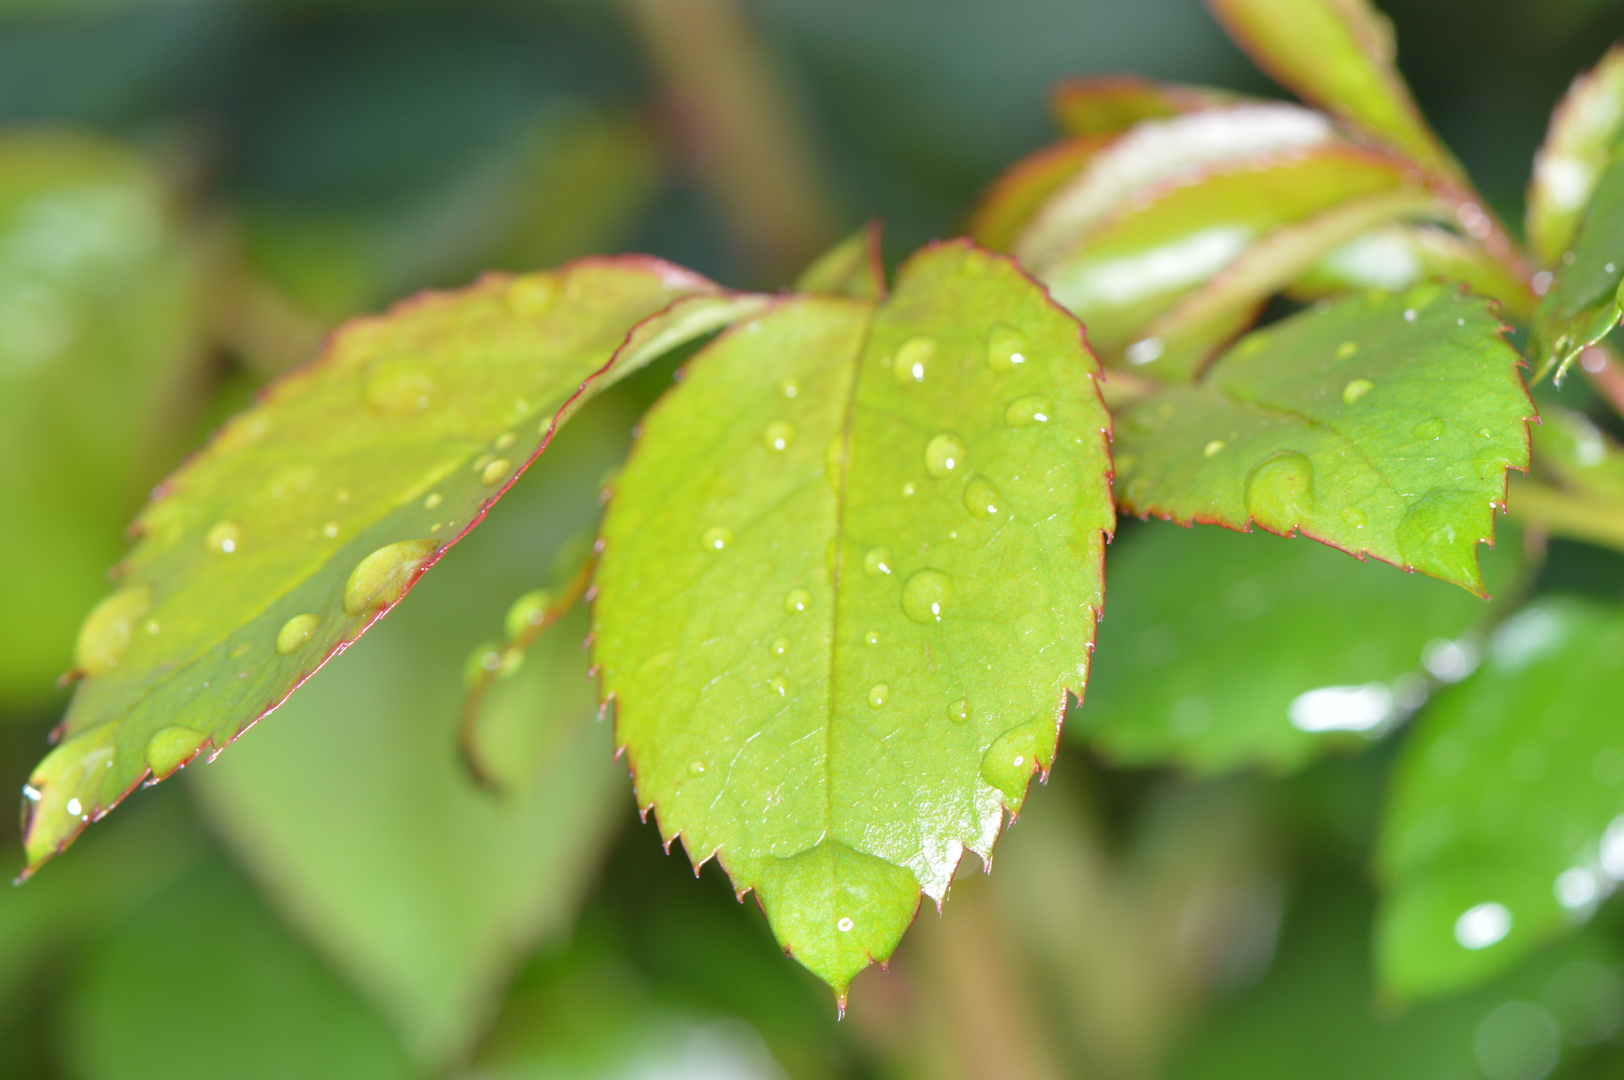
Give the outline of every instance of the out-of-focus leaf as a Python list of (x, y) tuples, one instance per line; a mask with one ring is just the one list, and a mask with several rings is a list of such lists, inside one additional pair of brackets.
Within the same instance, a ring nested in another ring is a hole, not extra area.
[(1424, 121), (1393, 65), (1396, 48), (1390, 23), (1365, 0), (1208, 0), (1208, 5), (1233, 38), (1270, 76), (1308, 101), (1320, 105), (1377, 140), (1388, 143), (1425, 167), (1458, 178), (1461, 170)]
[(1543, 144), (1536, 155), (1533, 176), (1527, 194), (1526, 233), (1533, 252), (1545, 265), (1558, 266), (1571, 243), (1602, 175), (1609, 164), (1624, 123), (1624, 47), (1614, 45), (1596, 66), (1578, 76), (1554, 111)]
[(405, 1078), (413, 1075), (402, 1052), (383, 1025), (265, 912), (249, 888), (218, 861), (199, 869), (142, 908), (92, 955), (69, 995), (59, 1051), (75, 1075), (90, 1080), (285, 1080), (290, 1077), (339, 1080)]
[[(1256, 764), (1278, 773), (1298, 768), (1330, 748), (1359, 746), (1403, 717), (1427, 691), (1422, 665), (1424, 648), (1432, 645), (1434, 663), (1446, 677), (1463, 675), (1472, 643), (1454, 643), (1488, 614), (1482, 601), (1440, 582), (1397, 576), (1384, 567), (1357, 562), (1322, 546), (1210, 528), (1186, 530), (1159, 524), (1131, 532), (1113, 546), (1107, 561), (1111, 592), (1110, 616), (1101, 626), (1098, 660), (1085, 700), (1066, 730), (1125, 766), (1172, 762), (1203, 775)], [(1503, 538), (1487, 568), (1490, 586), (1499, 586), (1515, 573), (1517, 545)]]
[(1067, 80), (1056, 87), (1051, 96), (1051, 111), (1060, 128), (1068, 134), (1078, 136), (1112, 134), (1132, 127), (1141, 121), (1167, 118), (1205, 109), (1236, 104), (1243, 100), (1241, 95), (1215, 88), (1160, 83), (1132, 75), (1111, 75)]
[(1126, 512), (1246, 529), (1252, 522), (1280, 535), (1302, 534), (1361, 557), (1370, 556), (1483, 592), (1475, 546), (1493, 539), (1493, 509), (1504, 501), (1507, 467), (1527, 468), (1528, 442), (1525, 420), (1534, 413), (1518, 373), (1518, 355), (1502, 340), (1500, 322), (1487, 304), (1428, 283), (1401, 295), (1375, 294), (1341, 301), (1324, 311), (1308, 311), (1249, 335), (1216, 362), (1200, 384), (1164, 387), (1119, 413), (1115, 446), (1118, 500)]
[(1619, 322), (1624, 310), (1617, 294), (1624, 276), (1624, 153), (1618, 153), (1624, 142), (1621, 138), (1612, 158), (1601, 174), (1570, 248), (1534, 314), (1529, 353), (1540, 374), (1556, 367), (1558, 381), (1583, 350), (1603, 338)]
[(878, 222), (871, 222), (813, 262), (796, 282), (795, 292), (819, 293), (877, 300), (885, 295), (884, 269), (881, 254), (881, 232)]
[(940, 899), (964, 850), (989, 852), (1004, 809), (1019, 810), (1031, 772), (1050, 763), (1066, 689), (1082, 687), (1098, 603), (1102, 531), (1111, 528), (1103, 413), (1078, 327), (1009, 261), (959, 243), (927, 249), (905, 265), (891, 298), (881, 305), (826, 299), (791, 300), (712, 345), (643, 425), (643, 439), (614, 487), (598, 578), (595, 645), (644, 806), (655, 806), (664, 837), (680, 836), (696, 863), (717, 855), (739, 890), (756, 889), (781, 944), (843, 994), (848, 980), (872, 960), (888, 956), (914, 913), (920, 889)]
[(1291, 283), (1285, 294), (1301, 302), (1335, 297), (1347, 292), (1374, 289), (1398, 293), (1425, 280), (1465, 285), (1477, 294), (1499, 300), (1514, 317), (1527, 318), (1533, 310), (1529, 290), (1500, 263), (1487, 255), (1482, 248), (1437, 225), (1405, 222), (1391, 222), (1369, 230), (1332, 251)]
[(1112, 141), (1108, 136), (1078, 136), (1039, 150), (1009, 168), (992, 183), (966, 223), (966, 233), (979, 244), (993, 250), (1009, 251), (1021, 232), (1050, 195), (1077, 175), (1099, 150)]
[[(211, 819), (273, 904), (380, 1009), (421, 1067), (441, 1067), (465, 1048), (489, 1018), (513, 967), (537, 940), (567, 931), (617, 809), (628, 814), (623, 767), (613, 763), (609, 725), (593, 723), (590, 696), (584, 712), (561, 707), (559, 741), (499, 800), (474, 785), (456, 758), (462, 660), (506, 599), (532, 578), (535, 560), (593, 521), (598, 511), (595, 480), (622, 449), (631, 416), (588, 414), (563, 432), (557, 446), (466, 544), (460, 545), (397, 613), (316, 678), (232, 753), (191, 773)], [(570, 657), (560, 656), (555, 676), (564, 677)]]
[(1383, 985), (1406, 998), (1453, 992), (1504, 970), (1532, 948), (1581, 924), (1624, 875), (1624, 738), (1615, 719), (1624, 667), (1624, 618), (1617, 607), (1577, 599), (1547, 598), (1526, 607), (1496, 629), (1477, 674), (1430, 705), (1399, 761), (1379, 844), (1379, 866), (1386, 890), (1378, 926), (1377, 959)]
[(1371, 983), (1367, 938), (1369, 908), (1357, 879), (1321, 872), (1291, 900), (1278, 958), (1266, 979), (1252, 991), (1221, 1001), (1176, 1050), (1165, 1074), (1172, 1080), (1295, 1080), (1306, 1076), (1334, 1080), (1434, 1080), (1484, 1076), (1506, 1080), (1547, 1076), (1557, 1064), (1571, 1065), (1617, 1030), (1620, 1010), (1619, 951), (1615, 940), (1595, 932), (1534, 958), (1509, 976), (1477, 991), (1395, 1012), (1382, 1006)]
[(0, 506), (6, 507), (0, 537), (0, 594), (11, 617), (0, 628), (0, 704), (39, 705), (50, 700), (52, 682), (70, 666), (76, 617), (105, 590), (104, 570), (120, 555), (122, 530), (148, 482), (169, 458), (182, 378), (201, 355), (198, 252), (180, 232), (175, 211), (154, 171), (126, 148), (98, 137), (61, 131), (32, 131), (0, 136)]
[(1321, 114), (1280, 102), (1210, 110), (1169, 119), (1141, 123), (1088, 161), (1086, 168), (1055, 190), (1017, 236), (1010, 250), (1031, 270), (1042, 276), (1046, 269), (1077, 252), (1091, 232), (1146, 189), (1238, 166), (1249, 160), (1313, 148), (1336, 140), (1334, 129)]
[(75, 658), (82, 681), (60, 730), (62, 743), (36, 768), (25, 791), (25, 840), (30, 870), (61, 849), (145, 777), (163, 778), (205, 749), (224, 747), (387, 611), (446, 549), (471, 528), (586, 399), (673, 346), (763, 306), (765, 298), (724, 293), (699, 276), (647, 257), (584, 260), (554, 271), (515, 278), (492, 276), (460, 292), (426, 295), (339, 331), (319, 360), (282, 378), (167, 480), (137, 522), (139, 543), (121, 568), (121, 587), (92, 610), (80, 631)]
[(1535, 464), (1540, 473), (1549, 474), (1564, 486), (1604, 501), (1624, 506), (1624, 449), (1584, 414), (1566, 409), (1548, 407), (1542, 413), (1541, 424), (1530, 428), (1533, 448), (1536, 452)]
[[(1253, 161), (1169, 183), (1141, 194), (1087, 234), (1077, 247), (1049, 261), (1030, 264), (1055, 297), (1088, 327), (1090, 344), (1109, 362), (1123, 360), (1170, 379), (1189, 377), (1204, 344), (1246, 325), (1263, 296), (1348, 236), (1382, 217), (1423, 209), (1426, 200), (1404, 188), (1404, 166), (1393, 158), (1346, 145), (1334, 145)], [(1307, 221), (1350, 202), (1369, 204), (1319, 230), (1291, 234), (1277, 250), (1269, 249), (1205, 295), (1190, 313), (1172, 318), (1191, 338), (1163, 359), (1164, 345), (1146, 329), (1280, 227)]]

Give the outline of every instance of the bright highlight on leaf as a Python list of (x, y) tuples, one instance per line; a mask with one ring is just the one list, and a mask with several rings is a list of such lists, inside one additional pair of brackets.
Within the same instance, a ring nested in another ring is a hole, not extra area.
[(61, 743), (36, 769), (24, 794), (24, 837), (31, 871), (150, 774), (159, 780), (195, 754), (224, 747), (392, 606), (444, 549), (477, 522), (582, 400), (678, 343), (763, 306), (764, 298), (725, 293), (701, 277), (653, 259), (634, 258), (583, 260), (551, 273), (489, 277), (468, 289), (409, 300), (387, 315), (356, 321), (337, 333), (319, 360), (279, 381), (166, 482), (136, 524), (141, 540), (121, 569), (121, 587), (88, 616), (77, 642), (81, 684), (60, 730)]
[(1165, 387), (1120, 413), (1115, 450), (1118, 500), (1126, 512), (1245, 528), (1252, 522), (1281, 535), (1302, 534), (1355, 554), (1430, 574), (1483, 594), (1475, 546), (1492, 540), (1494, 508), (1505, 503), (1506, 469), (1528, 467), (1527, 419), (1534, 414), (1517, 372), (1518, 356), (1501, 338), (1501, 326), (1488, 304), (1427, 284), (1400, 296), (1376, 295), (1344, 300), (1321, 312), (1309, 311), (1249, 335), (1217, 361), (1200, 384)]
[(1599, 182), (1611, 161), (1624, 123), (1624, 47), (1614, 46), (1594, 68), (1577, 77), (1553, 113), (1544, 142), (1536, 155), (1533, 176), (1527, 195), (1526, 230), (1533, 253), (1547, 266), (1558, 266), (1569, 249)]
[(1078, 326), (1010, 262), (961, 243), (929, 248), (905, 264), (889, 300), (789, 299), (720, 339), (690, 363), (686, 379), (648, 415), (638, 447), (614, 486), (597, 580), (595, 646), (643, 807), (653, 807), (666, 840), (681, 837), (695, 863), (717, 856), (740, 892), (755, 889), (783, 946), (840, 992), (868, 962), (889, 956), (924, 890), (940, 902), (964, 850), (989, 854), (1004, 812), (1018, 812), (1030, 775), (1050, 766), (1067, 691), (1082, 690), (1100, 597), (1103, 533), (1112, 527), (1104, 414)]

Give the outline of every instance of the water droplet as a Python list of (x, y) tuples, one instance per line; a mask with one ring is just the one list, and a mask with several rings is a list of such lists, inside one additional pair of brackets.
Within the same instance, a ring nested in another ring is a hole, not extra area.
[(999, 514), (1001, 507), (1001, 495), (997, 488), (987, 478), (978, 476), (972, 479), (966, 486), (963, 497), (964, 506), (976, 517), (983, 520), (992, 518)]
[(916, 486), (912, 480), (904, 483), (902, 490), (903, 497), (910, 497), (914, 495), (916, 491)]
[(1404, 311), (1403, 316), (1406, 322), (1415, 322), (1417, 315), (1415, 308), (1409, 308)]
[(1034, 720), (1008, 729), (996, 739), (983, 755), (980, 771), (982, 779), (991, 786), (1003, 792), (1007, 799), (1017, 801), (1022, 798), (1029, 780), (1037, 766), (1038, 726)]
[(207, 736), (189, 727), (176, 725), (165, 727), (154, 734), (148, 742), (145, 753), (147, 763), (156, 779), (164, 779), (195, 756), (208, 740)]
[(1341, 515), (1344, 521), (1349, 525), (1355, 528), (1362, 528), (1368, 521), (1366, 514), (1359, 507), (1349, 506), (1342, 510)]
[(883, 707), (889, 695), (889, 688), (886, 684), (880, 683), (871, 687), (868, 692), (867, 699), (871, 708), (877, 709)]
[(1348, 382), (1345, 386), (1342, 393), (1342, 399), (1345, 405), (1353, 405), (1373, 388), (1373, 383), (1365, 379), (1355, 379)]
[(510, 311), (521, 318), (537, 318), (547, 313), (556, 303), (560, 291), (557, 277), (552, 274), (531, 274), (516, 278), (509, 284), (505, 292), (505, 300)]
[(1205, 457), (1212, 458), (1225, 449), (1226, 445), (1222, 440), (1211, 440), (1205, 446), (1203, 452)]
[(769, 423), (764, 430), (763, 440), (769, 450), (780, 452), (786, 450), (793, 441), (797, 430), (794, 425), (788, 421), (782, 420), (776, 420)]
[(1251, 471), (1247, 479), (1245, 494), (1246, 507), (1252, 518), (1267, 529), (1281, 533), (1288, 533), (1313, 513), (1315, 506), (1312, 463), (1303, 454), (1291, 451), (1279, 451)]
[(931, 476), (939, 478), (946, 477), (968, 465), (968, 452), (963, 442), (957, 436), (950, 433), (940, 433), (931, 438), (926, 448), (924, 458), (926, 470)]
[(497, 451), (501, 451), (512, 445), (516, 440), (516, 436), (511, 432), (503, 432), (493, 441), (493, 449)]
[(319, 622), (319, 618), (315, 614), (306, 613), (289, 618), (279, 630), (276, 641), (276, 650), (281, 655), (289, 655), (298, 649), (311, 638)]
[(423, 505), (425, 509), (432, 510), (437, 508), (443, 501), (442, 495), (438, 493), (430, 493), (424, 500)]
[(794, 588), (787, 593), (784, 600), (784, 607), (787, 612), (794, 613), (804, 613), (809, 607), (812, 601), (811, 595), (805, 588)]
[(719, 551), (723, 550), (734, 542), (734, 534), (728, 527), (721, 525), (716, 525), (707, 529), (702, 537), (702, 545), (706, 550)]
[(790, 643), (788, 638), (780, 636), (773, 641), (770, 646), (771, 653), (775, 656), (783, 656), (787, 653)]
[(1018, 399), (1007, 407), (1004, 417), (1007, 426), (1018, 427), (1047, 422), (1053, 414), (1051, 400), (1041, 396), (1029, 396)]
[(66, 801), (65, 808), (69, 814), (76, 816), (82, 815), (82, 804), (78, 798), (72, 797)]
[(970, 705), (966, 699), (962, 699), (949, 708), (949, 719), (956, 724), (965, 724), (970, 718), (972, 713)]
[(481, 475), (481, 481), (486, 486), (493, 486), (509, 474), (512, 468), (512, 464), (510, 460), (498, 458), (491, 461), (482, 468)]
[(1347, 341), (1339, 345), (1335, 352), (1336, 359), (1341, 360), (1347, 359), (1354, 355), (1358, 350), (1357, 342)]
[(851, 931), (854, 925), (853, 920), (848, 917), (842, 917), (837, 923), (837, 928), (842, 932), (847, 932)]
[(422, 567), (428, 563), (438, 549), (438, 543), (430, 538), (397, 542), (375, 550), (358, 564), (347, 581), (343, 598), (344, 611), (353, 616), (387, 606), (399, 598)]
[(1441, 437), (1445, 430), (1445, 423), (1441, 418), (1433, 417), (1418, 423), (1412, 427), (1411, 433), (1414, 437), (1422, 439), (1435, 440)]
[(923, 382), (937, 352), (937, 342), (927, 334), (908, 339), (897, 351), (891, 366), (893, 376), (900, 383), (907, 385)]
[(235, 521), (221, 521), (210, 528), (205, 538), (205, 547), (208, 551), (225, 554), (235, 553), (240, 547), (242, 540), (242, 529)]
[(867, 644), (872, 646), (878, 644), (880, 640), (879, 634), (873, 630), (868, 630), (865, 635), (865, 640)]
[(146, 616), (151, 604), (152, 586), (137, 586), (118, 591), (100, 601), (86, 618), (78, 634), (75, 650), (75, 666), (87, 675), (95, 675), (114, 666), (131, 641), (133, 626)]
[(986, 345), (986, 359), (989, 366), (996, 371), (1008, 371), (1026, 361), (1028, 346), (1025, 336), (1019, 331), (1005, 324), (996, 324), (989, 333)]
[(322, 534), (328, 538), (336, 538), (341, 528), (337, 522), (331, 521), (323, 525)]
[(953, 590), (952, 579), (946, 574), (936, 569), (925, 569), (917, 572), (910, 577), (903, 589), (901, 599), (902, 610), (913, 621), (926, 624), (940, 621), (952, 598)]
[(865, 556), (864, 561), (865, 572), (871, 575), (887, 575), (892, 573), (891, 557), (888, 549), (882, 546), (870, 549)]
[(366, 402), (374, 411), (387, 416), (407, 415), (427, 408), (438, 387), (421, 362), (406, 358), (390, 358), (374, 361), (369, 367), (363, 392)]
[(783, 676), (775, 675), (769, 680), (769, 684), (772, 690), (780, 696), (787, 696), (787, 681)]
[(798, 381), (792, 378), (787, 378), (780, 383), (780, 391), (785, 398), (793, 399), (798, 396), (800, 389), (800, 385)]
[(689, 773), (694, 776), (698, 776), (703, 775), (706, 770), (706, 766), (704, 762), (699, 760), (694, 760), (689, 763), (688, 768)]

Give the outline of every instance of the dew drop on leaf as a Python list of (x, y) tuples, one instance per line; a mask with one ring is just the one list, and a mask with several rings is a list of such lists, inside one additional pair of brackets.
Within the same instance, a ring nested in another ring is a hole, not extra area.
[(871, 708), (877, 709), (883, 707), (889, 695), (889, 688), (886, 684), (880, 683), (872, 686), (868, 692), (867, 699)]
[(937, 344), (934, 338), (928, 335), (920, 335), (906, 341), (897, 351), (892, 363), (892, 373), (897, 382), (907, 385), (923, 382), (937, 352)]
[(375, 550), (360, 562), (352, 572), (346, 584), (343, 599), (344, 611), (353, 616), (391, 604), (402, 594), (417, 571), (431, 559), (438, 547), (438, 543), (430, 538), (397, 542)]
[(432, 510), (438, 507), (443, 501), (443, 496), (438, 492), (427, 495), (424, 500), (423, 505), (425, 509)]
[(1049, 399), (1041, 396), (1031, 396), (1021, 398), (1010, 404), (1005, 412), (1004, 418), (1007, 425), (1013, 427), (1019, 427), (1048, 422), (1053, 414), (1052, 405)]
[(437, 384), (418, 361), (400, 358), (376, 360), (370, 367), (365, 381), (364, 396), (367, 404), (376, 412), (386, 416), (408, 415), (427, 408), (437, 389)]
[(971, 707), (966, 699), (961, 699), (949, 708), (949, 718), (953, 723), (962, 724), (967, 723), (971, 716)]
[(787, 653), (790, 643), (787, 637), (780, 636), (773, 641), (770, 646), (770, 652), (775, 656), (783, 656)]
[(734, 541), (734, 534), (728, 527), (721, 525), (716, 525), (707, 529), (702, 537), (702, 545), (706, 550), (715, 551), (720, 551), (731, 545)]
[(205, 537), (205, 549), (213, 553), (230, 554), (239, 550), (242, 540), (242, 529), (235, 521), (221, 521), (210, 528)]
[(701, 776), (706, 770), (706, 766), (704, 762), (699, 760), (694, 760), (689, 763), (688, 768), (689, 773), (694, 776)]
[(1445, 430), (1445, 423), (1441, 418), (1431, 417), (1418, 423), (1411, 428), (1411, 433), (1415, 438), (1435, 440), (1442, 436)]
[(842, 917), (837, 923), (837, 928), (841, 933), (850, 932), (854, 926), (853, 920), (849, 917)]
[(503, 450), (512, 445), (516, 440), (516, 436), (511, 432), (503, 432), (493, 441), (493, 448), (498, 451)]
[(870, 630), (865, 633), (865, 642), (871, 646), (879, 644), (880, 637), (876, 630)]
[(784, 607), (787, 612), (794, 613), (804, 613), (809, 607), (812, 601), (811, 595), (805, 588), (794, 588), (787, 593), (784, 599)]
[(1204, 457), (1212, 458), (1224, 450), (1226, 446), (1225, 442), (1221, 440), (1211, 440), (1205, 446), (1203, 450)]
[(515, 640), (528, 629), (539, 626), (545, 621), (547, 610), (554, 601), (553, 593), (545, 589), (537, 589), (522, 595), (511, 605), (505, 619), (505, 630), (509, 640)]
[(1340, 344), (1336, 350), (1335, 355), (1338, 360), (1344, 360), (1349, 358), (1355, 354), (1358, 350), (1357, 342), (1347, 341)]
[(1354, 506), (1348, 506), (1342, 510), (1341, 515), (1345, 523), (1355, 528), (1362, 528), (1367, 522), (1367, 516), (1362, 510)]
[(134, 625), (146, 615), (150, 607), (152, 592), (150, 585), (123, 589), (103, 599), (88, 615), (78, 634), (75, 650), (76, 667), (87, 675), (94, 675), (117, 665), (119, 658), (130, 643)]
[(156, 778), (161, 779), (170, 775), (185, 762), (190, 760), (208, 740), (207, 735), (185, 726), (175, 725), (163, 728), (153, 735), (148, 742), (145, 752), (146, 762)]
[(1355, 379), (1348, 382), (1344, 387), (1342, 394), (1342, 399), (1345, 405), (1353, 405), (1372, 389), (1374, 384), (1370, 381), (1365, 379)]
[(926, 470), (931, 476), (939, 478), (946, 477), (963, 468), (968, 464), (968, 452), (963, 442), (957, 436), (950, 433), (941, 433), (934, 436), (927, 445), (924, 458)]
[(991, 786), (1001, 791), (1010, 799), (1019, 799), (1037, 765), (1036, 760), (1038, 737), (1036, 721), (1028, 721), (1006, 731), (996, 739), (983, 755), (980, 771), (982, 779)]
[(1312, 514), (1316, 505), (1312, 464), (1305, 455), (1292, 451), (1280, 451), (1252, 470), (1246, 481), (1245, 502), (1249, 515), (1263, 527), (1285, 534)]
[(966, 486), (963, 499), (966, 508), (977, 518), (985, 520), (995, 517), (1000, 511), (1001, 495), (997, 488), (984, 477), (975, 477)]
[(800, 385), (798, 381), (792, 378), (785, 378), (780, 385), (780, 391), (784, 397), (792, 399), (798, 396), (800, 389)]
[(775, 675), (771, 679), (769, 684), (772, 690), (780, 696), (786, 696), (787, 692), (787, 680), (782, 676)]
[(986, 347), (986, 359), (989, 366), (996, 371), (1008, 371), (1025, 362), (1028, 346), (1025, 336), (1019, 331), (1005, 324), (998, 324), (993, 327), (988, 336)]
[(788, 421), (782, 420), (776, 420), (769, 423), (764, 430), (763, 441), (769, 450), (780, 452), (786, 450), (793, 441), (797, 430), (794, 425)]
[(502, 480), (512, 470), (512, 462), (506, 459), (498, 458), (485, 465), (481, 472), (481, 480), (484, 485), (491, 486)]
[(933, 569), (925, 569), (912, 574), (902, 590), (901, 605), (904, 614), (917, 623), (927, 624), (940, 621), (952, 598), (953, 588), (951, 577), (941, 571)]
[(890, 551), (885, 547), (881, 546), (870, 549), (866, 554), (864, 560), (864, 570), (870, 575), (887, 575), (892, 572)]
[(305, 613), (289, 618), (279, 630), (276, 641), (276, 650), (281, 655), (288, 655), (294, 652), (311, 638), (319, 622), (319, 618), (315, 614)]

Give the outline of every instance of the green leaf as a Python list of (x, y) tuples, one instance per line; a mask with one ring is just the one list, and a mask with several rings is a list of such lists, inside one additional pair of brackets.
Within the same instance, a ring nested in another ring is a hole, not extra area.
[(1371, 294), (1301, 314), (1249, 335), (1216, 362), (1201, 383), (1162, 389), (1119, 412), (1115, 448), (1119, 501), (1125, 512), (1246, 529), (1252, 522), (1277, 535), (1302, 534), (1355, 554), (1422, 571), (1482, 594), (1475, 545), (1493, 538), (1493, 508), (1504, 500), (1507, 467), (1527, 468), (1528, 445), (1525, 419), (1534, 413), (1517, 371), (1518, 356), (1501, 338), (1502, 327), (1488, 304), (1427, 283), (1401, 296)]
[(1513, 316), (1524, 320), (1532, 314), (1531, 295), (1527, 287), (1482, 248), (1437, 225), (1390, 221), (1367, 231), (1335, 249), (1291, 283), (1285, 294), (1304, 303), (1345, 293), (1373, 289), (1397, 293), (1427, 280), (1464, 285), (1475, 293), (1500, 301)]
[(924, 891), (940, 902), (963, 851), (990, 852), (1004, 810), (1018, 812), (1031, 772), (1049, 767), (1067, 690), (1082, 688), (1099, 600), (1103, 532), (1111, 527), (1103, 411), (1077, 325), (1010, 262), (961, 243), (928, 248), (904, 265), (892, 297), (881, 305), (829, 299), (787, 300), (694, 358), (685, 381), (652, 411), (610, 503), (599, 572), (594, 645), (644, 807), (654, 807), (667, 842), (680, 835), (695, 863), (717, 856), (740, 892), (756, 889), (781, 944), (842, 994), (858, 970), (890, 954)]
[[(1402, 720), (1428, 690), (1421, 663), (1425, 652), (1443, 674), (1464, 647), (1452, 644), (1488, 616), (1487, 607), (1467, 593), (1438, 582), (1401, 577), (1383, 567), (1357, 562), (1322, 546), (1210, 528), (1181, 529), (1159, 524), (1129, 531), (1114, 543), (1106, 562), (1111, 589), (1110, 618), (1102, 622), (1095, 670), (1086, 697), (1066, 729), (1122, 766), (1173, 763), (1204, 776), (1255, 764), (1276, 773), (1296, 770), (1331, 748), (1360, 748)], [(1501, 582), (1515, 570), (1517, 545), (1501, 539), (1494, 562)]]
[(458, 546), (395, 613), (316, 677), (230, 753), (188, 775), (212, 824), (276, 909), (373, 1003), (423, 1070), (435, 1074), (468, 1049), (498, 1002), (514, 967), (535, 944), (567, 934), (612, 827), (629, 810), (623, 768), (613, 762), (610, 725), (598, 723), (580, 638), (563, 639), (554, 665), (529, 662), (502, 690), (547, 691), (527, 680), (552, 676), (553, 745), (525, 760), (503, 760), (504, 798), (496, 799), (468, 778), (455, 753), (463, 658), (505, 600), (534, 576), (533, 564), (597, 517), (597, 477), (622, 453), (632, 417), (627, 409), (593, 410), (563, 431), (554, 446), (476, 534)]
[(1392, 145), (1419, 164), (1452, 177), (1461, 177), (1461, 169), (1424, 121), (1393, 65), (1396, 49), (1390, 22), (1365, 0), (1208, 0), (1208, 6), (1233, 38), (1266, 73), (1308, 101), (1321, 106), (1377, 140)]
[[(1401, 162), (1347, 145), (1330, 145), (1214, 170), (1149, 190), (1086, 234), (1075, 246), (1053, 258), (1026, 262), (1057, 298), (1088, 327), (1090, 343), (1107, 362), (1124, 360), (1170, 379), (1189, 377), (1207, 348), (1250, 323), (1260, 301), (1344, 240), (1383, 217), (1424, 210), (1428, 200), (1405, 189)], [(1278, 235), (1282, 227), (1318, 219), (1321, 224)], [(1170, 355), (1156, 333), (1177, 334)], [(1266, 244), (1250, 262), (1239, 261), (1262, 243)], [(1180, 301), (1191, 296), (1189, 311), (1177, 311)]]
[(39, 707), (52, 699), (51, 683), (71, 665), (76, 618), (106, 590), (104, 572), (122, 551), (121, 531), (146, 488), (179, 449), (166, 433), (187, 426), (174, 406), (201, 359), (201, 261), (154, 169), (127, 149), (107, 139), (65, 132), (14, 132), (0, 137), (0, 504), (6, 508), (0, 539), (0, 592), (9, 611), (28, 613), (0, 625), (0, 703)]
[(475, 524), (585, 399), (669, 348), (766, 304), (766, 298), (723, 293), (703, 278), (647, 257), (583, 260), (556, 271), (515, 278), (492, 276), (460, 292), (426, 295), (337, 332), (318, 361), (281, 379), (170, 478), (136, 524), (141, 540), (121, 569), (121, 587), (92, 611), (80, 632), (76, 653), (81, 684), (60, 730), (63, 741), (36, 769), (25, 791), (25, 843), (32, 871), (150, 774), (159, 780), (202, 751), (224, 747), (383, 614), (445, 549)]
[(1613, 157), (1602, 172), (1569, 251), (1563, 255), (1560, 269), (1534, 314), (1529, 352), (1540, 374), (1556, 367), (1558, 382), (1583, 350), (1603, 338), (1619, 321), (1624, 309), (1617, 294), (1624, 276), (1624, 157), (1615, 145)]
[(1544, 265), (1557, 266), (1573, 240), (1595, 189), (1611, 160), (1624, 122), (1624, 46), (1614, 46), (1595, 67), (1578, 76), (1553, 112), (1545, 138), (1535, 158), (1533, 178), (1527, 193), (1526, 231), (1531, 249)]
[(1051, 95), (1051, 111), (1060, 128), (1068, 134), (1078, 136), (1115, 134), (1146, 120), (1163, 119), (1201, 110), (1236, 104), (1246, 100), (1243, 96), (1216, 88), (1160, 83), (1133, 75), (1111, 75), (1070, 79), (1058, 85)]
[(1022, 159), (999, 176), (988, 188), (966, 224), (966, 233), (979, 244), (992, 250), (1008, 251), (1032, 217), (1053, 193), (1077, 176), (1100, 149), (1110, 144), (1111, 138), (1103, 136), (1078, 136), (1044, 148)]
[(872, 222), (817, 259), (797, 280), (793, 291), (855, 297), (861, 299), (881, 299), (885, 293), (885, 283), (881, 250), (881, 230), (878, 222)]
[(1542, 413), (1540, 424), (1530, 429), (1535, 456), (1535, 465), (1539, 473), (1550, 476), (1566, 487), (1604, 502), (1624, 506), (1624, 448), (1582, 413), (1548, 406)]
[(1378, 924), (1377, 957), (1382, 984), (1408, 999), (1447, 993), (1500, 973), (1534, 948), (1584, 922), (1624, 875), (1624, 741), (1616, 722), (1619, 678), (1624, 677), (1624, 618), (1616, 606), (1569, 598), (1545, 598), (1524, 609), (1496, 629), (1479, 672), (1429, 706), (1399, 760), (1379, 840), (1378, 864), (1386, 889)]
[(140, 910), (89, 956), (68, 996), (58, 1051), (73, 1075), (91, 1080), (245, 1080), (407, 1078), (413, 1074), (402, 1052), (380, 1021), (267, 914), (248, 887), (216, 858)]

